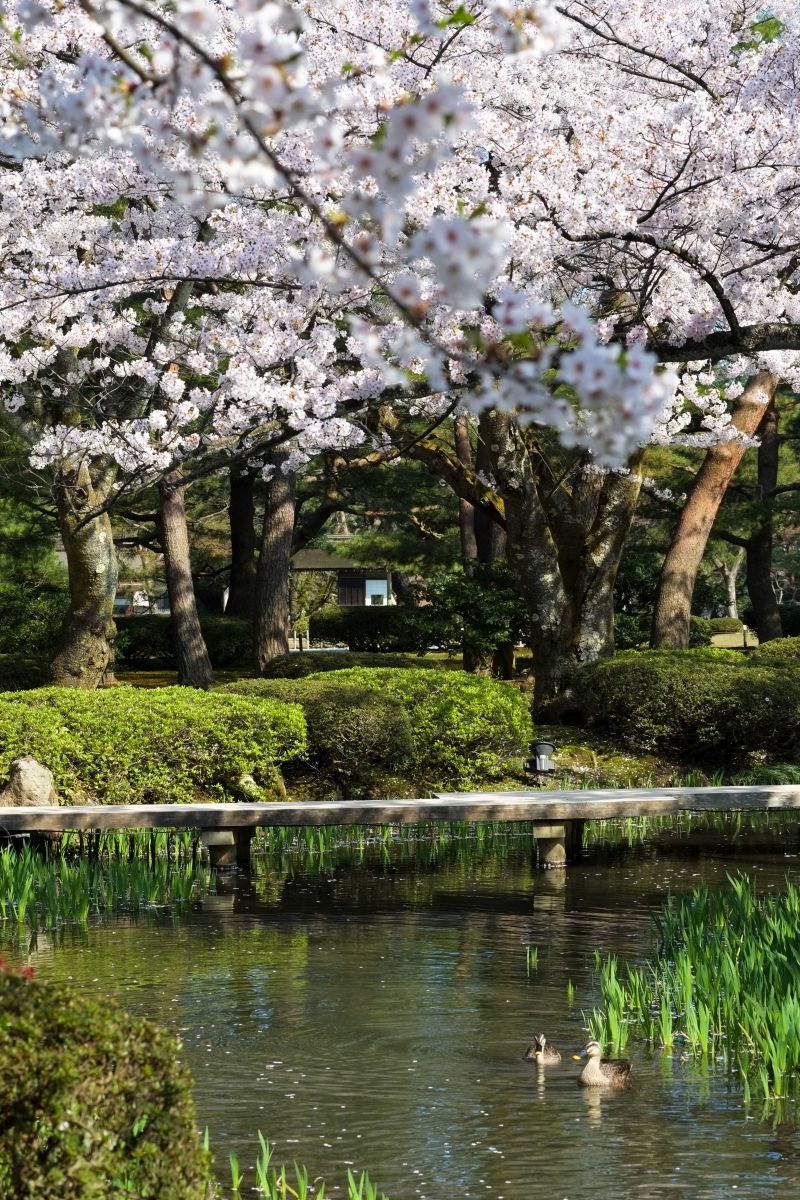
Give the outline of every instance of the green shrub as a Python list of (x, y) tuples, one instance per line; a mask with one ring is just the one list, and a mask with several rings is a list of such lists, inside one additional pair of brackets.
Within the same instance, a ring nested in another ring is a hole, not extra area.
[(433, 609), (395, 606), (324, 608), (310, 620), (310, 636), (316, 641), (347, 645), (351, 651), (371, 653), (422, 653), (438, 643), (437, 631), (438, 621)]
[(0, 658), (0, 692), (25, 690), (45, 686), (49, 678), (49, 670), (47, 662), (43, 659), (34, 659), (14, 654), (2, 654)]
[[(143, 666), (174, 667), (176, 664), (171, 617), (146, 615), (115, 618), (117, 633), (115, 656), (117, 665), (134, 668)], [(253, 657), (252, 624), (245, 619), (221, 616), (201, 616), (200, 621), (203, 634), (212, 664), (216, 669), (248, 663)]]
[(246, 680), (229, 685), (224, 691), (300, 704), (304, 711), (308, 733), (308, 752), (302, 771), (310, 770), (317, 778), (317, 783), (327, 782), (345, 798), (384, 792), (392, 776), (407, 774), (413, 763), (413, 745), (410, 720), (405, 708), (397, 699), (364, 686), (341, 684), (336, 672), (314, 678)]
[(579, 671), (576, 687), (576, 701), (583, 718), (610, 729), (625, 742), (647, 749), (678, 748), (691, 758), (706, 756), (721, 760), (735, 760), (752, 751), (769, 751), (792, 757), (797, 747), (800, 712), (800, 677), (791, 670), (750, 661), (736, 651), (704, 649), (699, 651), (625, 653)]
[(711, 645), (712, 629), (710, 620), (695, 616), (690, 616), (690, 624), (689, 647), (698, 647)]
[(282, 655), (272, 660), (267, 666), (264, 673), (266, 678), (303, 678), (311, 674), (342, 670), (354, 667), (364, 667), (417, 668), (429, 666), (435, 668), (436, 664), (421, 662), (419, 658), (395, 654), (376, 654), (342, 651), (305, 651)]
[(186, 803), (201, 799), (228, 799), (242, 776), (250, 773), (259, 785), (272, 786), (276, 764), (287, 762), (306, 750), (305, 723), (301, 709), (289, 705), (176, 687), (153, 689), (118, 687), (94, 692), (53, 688), (0, 696), (0, 772), (7, 772), (11, 760), (28, 752), (52, 770), (62, 802), (127, 803)]
[[(374, 767), (399, 772), (418, 789), (474, 786), (508, 770), (508, 760), (526, 755), (533, 734), (527, 700), (519, 690), (501, 682), (460, 672), (431, 670), (353, 668), (296, 681), (296, 691), (284, 692), (305, 706), (311, 755), (316, 744), (328, 746), (337, 735), (337, 695), (359, 696), (358, 706), (365, 710), (386, 702), (400, 707), (410, 735), (410, 757), (396, 709), (392, 708), (392, 729), (396, 729), (397, 747), (380, 751), (380, 725), (378, 721), (367, 742)], [(229, 689), (247, 695), (273, 696), (276, 681), (252, 680), (229, 685)], [(351, 758), (361, 760), (362, 752), (358, 723), (354, 720), (352, 742), (345, 738), (341, 743)], [(370, 767), (351, 766), (361, 772), (361, 779), (368, 779)]]
[(789, 665), (795, 665), (794, 660), (800, 659), (800, 637), (786, 637), (765, 642), (756, 647), (751, 651), (749, 656), (752, 661), (760, 661), (771, 662), (775, 660), (783, 660)]
[(743, 628), (742, 620), (731, 617), (716, 617), (709, 620), (712, 635), (725, 634), (741, 633)]
[(25, 656), (47, 654), (51, 648), (61, 625), (69, 603), (69, 598), (65, 590), (46, 585), (30, 586), (14, 584), (0, 585), (0, 654), (16, 654)]
[(3, 965), (0, 975), (0, 1060), (3, 1064), (3, 1086), (0, 1090), (0, 1194), (20, 1200), (104, 1200), (111, 1196), (177, 1200), (200, 1200), (211, 1196), (210, 1157), (202, 1147), (197, 1130), (188, 1074), (177, 1058), (178, 1043), (166, 1030), (127, 1015), (105, 998), (97, 1004), (73, 987), (26, 978)]

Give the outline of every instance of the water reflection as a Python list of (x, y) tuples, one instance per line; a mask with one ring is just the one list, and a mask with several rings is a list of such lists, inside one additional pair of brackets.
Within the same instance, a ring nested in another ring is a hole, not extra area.
[[(608, 861), (597, 854), (565, 872), (537, 873), (529, 841), (508, 842), (477, 855), (469, 845), (422, 847), (419, 852), (346, 853), (308, 868), (300, 859), (258, 863), (255, 875), (219, 877), (216, 892), (186, 918), (123, 922), (40, 939), (29, 955), (44, 975), (72, 978), (95, 993), (119, 996), (132, 1010), (156, 1016), (181, 1033), (196, 1080), (200, 1122), (208, 1125), (221, 1162), (235, 1149), (243, 1166), (255, 1161), (257, 1128), (277, 1144), (277, 1154), (341, 1185), (347, 1167), (368, 1170), (392, 1199), (533, 1196), (593, 1200), (626, 1192), (633, 1197), (776, 1197), (800, 1194), (800, 1170), (792, 1111), (774, 1128), (745, 1109), (740, 1092), (706, 1066), (629, 1046), (635, 1077), (628, 1091), (604, 1093), (577, 1086), (578, 1066), (568, 1056), (586, 1042), (584, 1017), (598, 1000), (594, 966), (595, 948), (638, 961), (649, 949), (651, 917), (670, 890), (723, 883), (734, 862), (727, 856), (632, 851)], [(796, 866), (779, 852), (734, 863), (755, 872), (760, 887), (777, 887)], [(541, 1030), (562, 1052), (562, 1065), (540, 1069), (521, 1054)], [(538, 946), (538, 966), (527, 972), (526, 946)]]

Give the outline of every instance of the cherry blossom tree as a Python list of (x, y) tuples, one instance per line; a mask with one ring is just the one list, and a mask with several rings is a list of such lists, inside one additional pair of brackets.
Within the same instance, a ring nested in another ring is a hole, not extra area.
[[(377, 5), (366, 0), (223, 5), (187, 0), (163, 7), (140, 0), (9, 0), (2, 8), (3, 201), (0, 210), (0, 379), (8, 408), (31, 439), (35, 463), (52, 470), (74, 579), (84, 558), (98, 581), (108, 509), (120, 495), (160, 478), (181, 489), (197, 472), (232, 462), (257, 462), (282, 445), (288, 475), (321, 448), (363, 441), (369, 406), (437, 421), (455, 411), (486, 413), (492, 479), (458, 478), (463, 494), (494, 510), (509, 530), (509, 553), (528, 596), (541, 700), (560, 688), (575, 665), (612, 649), (607, 603), (591, 637), (581, 637), (586, 576), (566, 564), (584, 556), (600, 591), (607, 595), (636, 496), (640, 450), (653, 436), (715, 438), (729, 426), (729, 413), (698, 404), (690, 373), (676, 395), (674, 377), (654, 363), (717, 363), (708, 392), (730, 389), (768, 353), (775, 372), (791, 375), (800, 341), (795, 298), (797, 12), (789, 0), (775, 0), (769, 23), (749, 0), (677, 0), (666, 10), (650, 1), (518, 5), (508, 0)], [(537, 464), (543, 428), (553, 429), (575, 462), (553, 489)], [(79, 682), (96, 683), (108, 635), (107, 591), (84, 606), (97, 651)], [(551, 492), (587, 519), (569, 554), (560, 544), (545, 499)], [(588, 553), (588, 538), (609, 546), (596, 562)], [(84, 642), (71, 655), (73, 668), (89, 654)], [(546, 596), (535, 580), (555, 581)]]

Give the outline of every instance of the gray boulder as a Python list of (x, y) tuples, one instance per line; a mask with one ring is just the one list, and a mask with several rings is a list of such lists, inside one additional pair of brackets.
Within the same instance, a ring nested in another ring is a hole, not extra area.
[(13, 761), (10, 768), (9, 781), (4, 790), (0, 791), (0, 804), (7, 806), (48, 806), (58, 804), (58, 799), (51, 770), (41, 764), (33, 756), (23, 756)]

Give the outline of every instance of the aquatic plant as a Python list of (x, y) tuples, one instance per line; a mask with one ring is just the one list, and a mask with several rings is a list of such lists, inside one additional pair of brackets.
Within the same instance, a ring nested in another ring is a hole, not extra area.
[[(254, 1167), (255, 1182), (254, 1191), (267, 1200), (309, 1200), (313, 1196), (315, 1200), (324, 1200), (326, 1193), (326, 1183), (320, 1178), (309, 1179), (308, 1167), (294, 1162), (290, 1171), (285, 1164), (278, 1166), (273, 1165), (274, 1149), (263, 1136), (262, 1132), (258, 1130), (259, 1151)], [(387, 1200), (386, 1196), (375, 1187), (365, 1171), (357, 1176), (348, 1168), (347, 1175), (347, 1200)], [(241, 1192), (244, 1173), (240, 1168), (237, 1155), (231, 1151), (228, 1157), (231, 1175), (231, 1190), (235, 1196)]]
[(35, 931), (49, 929), (65, 924), (85, 925), (91, 916), (123, 913), (135, 914), (152, 907), (185, 907), (199, 897), (202, 888), (211, 878), (208, 872), (198, 872), (190, 861), (180, 865), (158, 859), (153, 866), (140, 859), (101, 862), (83, 857), (73, 862), (65, 858), (44, 858), (26, 846), (20, 851), (7, 847), (0, 851), (0, 932), (5, 922)]
[(614, 955), (601, 963), (600, 979), (603, 1007), (592, 1012), (588, 1027), (596, 1039), (620, 1049), (630, 1032), (667, 1049), (679, 1045), (684, 1052), (712, 1056), (747, 1081), (747, 1092), (755, 1084), (765, 1097), (800, 1094), (800, 945), (796, 934), (800, 917), (800, 888), (787, 882), (785, 893), (758, 897), (748, 876), (728, 876), (729, 889), (712, 894), (704, 884), (687, 895), (671, 897), (656, 921), (658, 946), (643, 967), (628, 966), (622, 978)]

